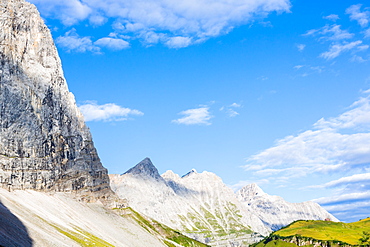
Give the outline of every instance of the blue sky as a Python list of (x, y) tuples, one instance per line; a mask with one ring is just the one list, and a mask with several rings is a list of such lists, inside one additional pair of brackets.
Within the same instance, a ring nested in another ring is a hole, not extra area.
[(146, 157), (150, 157), (161, 173), (171, 170), (181, 175), (194, 168), (200, 172), (204, 170), (214, 172), (235, 189), (252, 182), (258, 183), (267, 193), (279, 195), (292, 202), (311, 200), (318, 202), (341, 220), (353, 221), (370, 216), (370, 69), (370, 4), (364, 1), (242, 0), (204, 0), (179, 2), (172, 0), (29, 0), (37, 6), (50, 29), (60, 53), (67, 82), (92, 132), (95, 144), (104, 166), (112, 173), (122, 173)]

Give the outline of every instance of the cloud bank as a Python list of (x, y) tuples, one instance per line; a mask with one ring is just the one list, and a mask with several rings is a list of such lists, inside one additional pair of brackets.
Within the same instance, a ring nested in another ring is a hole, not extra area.
[(326, 119), (322, 118), (314, 124), (312, 129), (301, 133), (295, 136), (288, 136), (276, 142), (275, 146), (271, 147), (249, 158), (245, 167), (246, 170), (257, 171), (261, 173), (266, 170), (274, 169), (275, 173), (283, 172), (291, 176), (299, 176), (300, 174), (336, 172), (340, 172), (358, 167), (367, 167), (370, 163), (370, 95), (360, 99), (351, 105), (349, 110), (337, 117)]
[(232, 0), (227, 1), (219, 0), (210, 1), (206, 0), (191, 1), (161, 0), (73, 0), (66, 1), (57, 0), (29, 0), (37, 6), (44, 17), (58, 19), (64, 26), (71, 26), (86, 21), (91, 25), (96, 26), (105, 24), (107, 19), (113, 19), (112, 29), (115, 33), (124, 35), (140, 40), (147, 45), (151, 45), (161, 43), (171, 48), (180, 48), (204, 41), (210, 38), (225, 34), (232, 30), (234, 27), (242, 25), (254, 20), (264, 18), (271, 12), (289, 12), (291, 5), (289, 0), (266, 0), (254, 1)]

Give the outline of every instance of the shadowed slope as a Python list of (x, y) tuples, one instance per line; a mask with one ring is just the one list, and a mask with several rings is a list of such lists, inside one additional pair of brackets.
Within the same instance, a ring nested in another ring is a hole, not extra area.
[(22, 222), (14, 215), (13, 215), (11, 211), (0, 202), (0, 246), (14, 247), (18, 246), (27, 247), (31, 247), (33, 244), (33, 242), (29, 235), (28, 231)]

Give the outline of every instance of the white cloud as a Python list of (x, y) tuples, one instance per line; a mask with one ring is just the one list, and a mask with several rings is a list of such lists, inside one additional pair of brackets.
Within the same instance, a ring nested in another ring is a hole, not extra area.
[(231, 107), (240, 108), (241, 106), (242, 105), (237, 103), (233, 103), (229, 106)]
[(294, 69), (298, 70), (302, 68), (303, 67), (305, 66), (303, 65), (297, 65), (293, 67)]
[(356, 41), (348, 43), (341, 45), (343, 44), (332, 44), (330, 47), (329, 51), (320, 54), (320, 57), (324, 58), (328, 60), (333, 59), (337, 57), (342, 53), (353, 49), (356, 47), (360, 47), (360, 49), (364, 48), (363, 46), (362, 48), (358, 45), (362, 44), (362, 41)]
[(182, 115), (186, 115), (184, 117), (174, 120), (172, 120), (173, 123), (189, 125), (208, 125), (212, 124), (209, 121), (212, 117), (209, 111), (209, 107), (201, 107), (199, 108), (191, 109), (183, 111), (178, 114)]
[(99, 15), (92, 15), (89, 19), (90, 23), (95, 26), (101, 26), (107, 22), (107, 18), (103, 16)]
[(306, 45), (302, 44), (298, 44), (297, 47), (299, 51), (303, 51), (305, 49)]
[(317, 29), (313, 29), (308, 31), (303, 35), (306, 36), (320, 36), (319, 39), (320, 40), (336, 41), (346, 39), (350, 39), (355, 35), (352, 33), (350, 33), (346, 30), (342, 30), (340, 25), (334, 24), (332, 25), (325, 25), (324, 27)]
[(311, 187), (316, 188), (325, 188), (336, 187), (350, 184), (354, 183), (358, 183), (365, 182), (370, 183), (370, 173), (364, 173), (360, 174), (356, 174), (351, 176), (345, 177), (343, 177), (339, 179), (320, 185), (311, 186)]
[(355, 62), (362, 63), (367, 61), (367, 60), (360, 56), (356, 55), (354, 55), (350, 60), (351, 62)]
[(370, 28), (366, 30), (365, 30), (364, 34), (365, 38), (370, 38)]
[(350, 194), (336, 195), (337, 196), (319, 198), (312, 201), (319, 203), (320, 204), (334, 204), (346, 202), (353, 202), (363, 200), (370, 200), (370, 193), (368, 190), (367, 192), (349, 193)]
[(228, 113), (229, 117), (235, 117), (239, 115), (239, 113), (232, 109), (228, 109)]
[[(66, 25), (71, 25), (83, 20), (88, 20), (92, 23), (102, 24), (108, 18), (115, 20), (114, 28), (118, 31), (128, 34), (134, 38), (153, 37), (153, 33), (166, 38), (157, 40), (172, 48), (178, 48), (187, 46), (214, 37), (227, 33), (235, 27), (245, 24), (257, 18), (263, 18), (272, 12), (289, 12), (291, 4), (289, 0), (266, 0), (254, 1), (232, 0), (227, 1), (219, 0), (210, 1), (206, 0), (190, 1), (185, 1), (179, 2), (175, 0), (144, 0), (140, 1), (134, 0), (108, 0), (104, 1), (96, 0), (72, 0), (68, 1), (56, 0), (30, 0), (38, 6), (44, 16), (56, 18), (60, 20)], [(151, 43), (147, 40), (144, 40), (145, 43)], [(152, 33), (148, 37), (146, 33)]]
[(102, 38), (94, 42), (94, 44), (101, 47), (105, 47), (112, 50), (120, 50), (124, 49), (129, 48), (130, 44), (128, 42), (121, 39), (106, 37), (104, 38)]
[(173, 37), (169, 38), (167, 42), (165, 43), (168, 47), (173, 48), (181, 48), (189, 46), (191, 44), (192, 40), (191, 38), (187, 37), (175, 36), (177, 37)]
[(79, 108), (83, 115), (84, 115), (85, 121), (119, 121), (128, 120), (129, 115), (135, 115), (140, 116), (144, 114), (140, 111), (133, 109), (125, 108), (117, 105), (113, 103), (103, 104), (105, 105), (99, 105), (94, 102), (87, 102), (87, 103), (79, 106)]
[[(265, 172), (269, 172), (273, 168), (275, 173), (284, 172), (285, 177), (291, 177), (304, 176), (314, 173), (323, 173), (342, 172), (357, 169), (362, 169), (366, 167), (370, 164), (370, 102), (369, 95), (354, 103), (346, 112), (335, 118), (321, 119), (313, 125), (313, 129), (305, 131), (295, 136), (288, 136), (278, 141), (274, 146), (248, 158), (245, 170), (257, 171), (260, 176)], [(347, 134), (341, 133), (344, 129)]]
[(334, 14), (331, 14), (327, 16), (322, 17), (325, 19), (332, 21), (334, 21), (334, 22), (340, 19), (338, 15)]
[(76, 24), (76, 23), (85, 19), (94, 11), (87, 4), (82, 2), (78, 0), (67, 0), (69, 1), (63, 0), (30, 0), (28, 1), (38, 6), (39, 11), (48, 17), (59, 19), (64, 25), (69, 26)]
[(230, 105), (221, 107), (220, 110), (221, 111), (225, 112), (229, 117), (235, 117), (239, 115), (239, 114), (235, 109), (235, 108), (239, 108), (243, 106), (242, 105), (237, 103), (233, 103)]
[(75, 29), (71, 29), (70, 31), (66, 32), (64, 36), (61, 36), (56, 39), (56, 42), (60, 47), (65, 49), (69, 51), (84, 52), (88, 51), (95, 52), (100, 52), (100, 48), (95, 46), (94, 45), (90, 37), (81, 37), (77, 34)]
[[(370, 130), (370, 114), (369, 116), (370, 108), (370, 103), (369, 96), (361, 98), (352, 104), (349, 108), (350, 109), (337, 117), (326, 120), (323, 118), (316, 122), (313, 126), (317, 129), (345, 129), (366, 130)], [(370, 94), (368, 90), (362, 92), (365, 94)]]
[(79, 36), (74, 28), (67, 32), (66, 32), (64, 36), (61, 36), (56, 39), (56, 43), (62, 48), (68, 50), (66, 51), (84, 52), (88, 51), (96, 53), (100, 53), (101, 47), (104, 47), (111, 50), (120, 50), (124, 49), (129, 48), (130, 44), (126, 41), (118, 38), (106, 37), (97, 40), (97, 41), (93, 42), (90, 37), (83, 37)]
[(360, 9), (362, 5), (360, 4), (356, 4), (358, 5), (353, 5), (346, 9), (346, 14), (348, 14), (350, 15), (350, 19), (353, 20), (357, 21), (358, 23), (361, 27), (365, 27), (368, 26), (370, 18), (370, 12), (368, 11), (361, 12)]

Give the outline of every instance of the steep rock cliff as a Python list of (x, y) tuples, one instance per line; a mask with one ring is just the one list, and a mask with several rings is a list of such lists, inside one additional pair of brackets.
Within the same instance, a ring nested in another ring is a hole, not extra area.
[(63, 73), (60, 60), (50, 32), (41, 18), (35, 6), (22, 0), (0, 0), (0, 166), (0, 186), (7, 189), (30, 189), (48, 191), (60, 191), (101, 192), (110, 194), (109, 179), (106, 169), (102, 166), (92, 140), (91, 134), (85, 124), (83, 117), (77, 107), (73, 95), (69, 92)]

